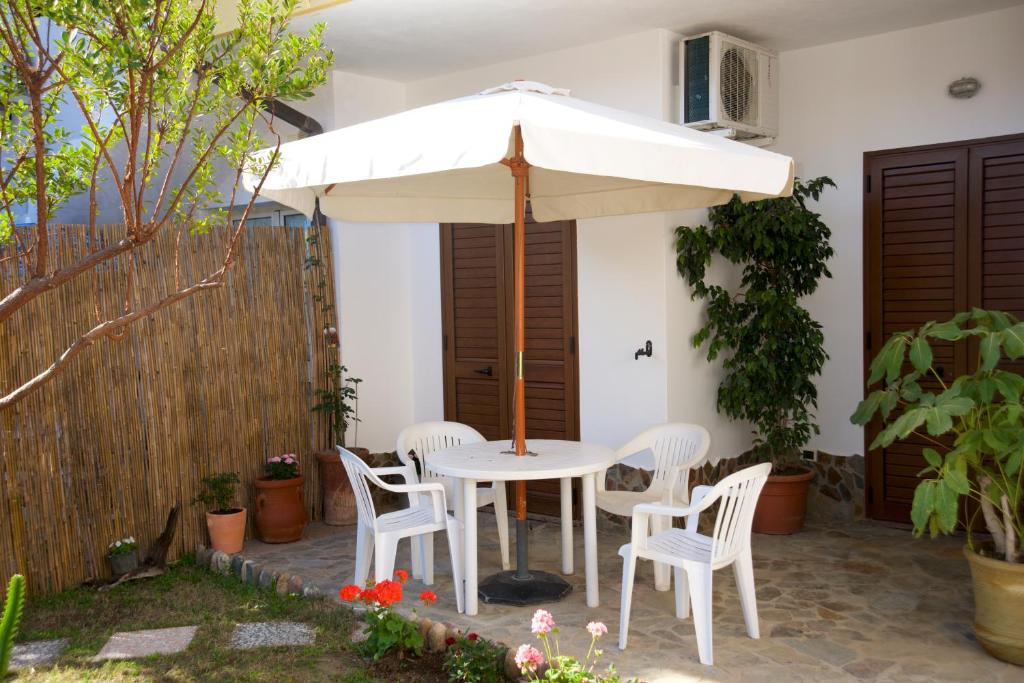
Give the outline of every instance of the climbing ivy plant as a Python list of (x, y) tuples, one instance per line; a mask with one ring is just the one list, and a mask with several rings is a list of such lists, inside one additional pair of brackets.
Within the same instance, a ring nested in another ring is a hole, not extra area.
[[(804, 182), (795, 180), (792, 196), (744, 203), (736, 195), (727, 203), (709, 211), (709, 226), (692, 227), (682, 226), (676, 229), (677, 270), (692, 288), (692, 297), (707, 301), (706, 322), (691, 339), (695, 349), (707, 345), (707, 360), (713, 361), (721, 356), (726, 374), (717, 391), (717, 409), (732, 418), (750, 421), (755, 429), (754, 451), (760, 460), (781, 461), (803, 446), (818, 430), (811, 411), (817, 407), (817, 392), (814, 381), (827, 359), (821, 327), (800, 304), (800, 299), (815, 292), (822, 277), (832, 277), (826, 265), (834, 252), (829, 243), (831, 232), (819, 215), (806, 205), (809, 200), (817, 201), (826, 187), (836, 187), (830, 178), (822, 177)], [(734, 291), (709, 281), (706, 270), (715, 256), (742, 267), (742, 281)]]

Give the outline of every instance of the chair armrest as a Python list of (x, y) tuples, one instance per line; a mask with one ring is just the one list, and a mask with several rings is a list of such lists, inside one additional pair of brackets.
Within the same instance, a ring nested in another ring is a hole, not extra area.
[(418, 480), (413, 463), (403, 465), (386, 467), (370, 468), (373, 473), (378, 477), (389, 476), (402, 476), (407, 484), (418, 484)]

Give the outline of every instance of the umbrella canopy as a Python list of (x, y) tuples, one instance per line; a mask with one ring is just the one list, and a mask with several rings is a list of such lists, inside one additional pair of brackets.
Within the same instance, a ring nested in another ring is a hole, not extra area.
[[(790, 194), (794, 172), (791, 158), (674, 124), (574, 99), (558, 90), (531, 82), (517, 82), (475, 95), (426, 106), (282, 145), (280, 161), (265, 181), (260, 195), (312, 215), (318, 197), (323, 214), (350, 221), (511, 223), (514, 215), (514, 190), (507, 165), (500, 163), (514, 155), (514, 127), (521, 131), (524, 158), (530, 167), (528, 192), (535, 220), (545, 221), (706, 207), (724, 203), (736, 192), (746, 201)], [(251, 190), (255, 177), (245, 179)]]

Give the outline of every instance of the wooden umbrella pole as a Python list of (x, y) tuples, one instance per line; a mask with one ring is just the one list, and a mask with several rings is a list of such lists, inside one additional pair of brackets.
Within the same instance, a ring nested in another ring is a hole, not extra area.
[[(525, 348), (525, 218), (526, 188), (529, 166), (523, 155), (523, 142), (520, 128), (514, 127), (514, 155), (509, 161), (509, 166), (515, 182), (514, 267), (514, 330), (515, 334), (514, 449), (517, 456), (526, 455), (525, 434), (526, 430), (524, 358)], [(526, 520), (525, 482), (516, 482), (516, 509), (517, 519)]]

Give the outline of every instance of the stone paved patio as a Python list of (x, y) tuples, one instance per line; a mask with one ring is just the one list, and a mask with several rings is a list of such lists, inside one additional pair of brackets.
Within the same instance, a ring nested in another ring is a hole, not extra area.
[[(584, 604), (581, 529), (575, 533), (577, 574), (568, 578), (575, 589), (565, 601), (547, 606), (562, 627), (562, 650), (582, 654), (589, 639), (583, 627), (590, 620), (604, 621), (609, 627), (604, 657), (626, 675), (640, 677), (650, 683), (698, 681), (983, 681), (999, 683), (1024, 680), (1023, 669), (991, 659), (976, 643), (972, 631), (972, 601), (968, 567), (961, 553), (962, 539), (915, 540), (908, 531), (865, 522), (825, 527), (812, 527), (793, 537), (754, 536), (753, 546), (762, 638), (755, 641), (746, 637), (731, 570), (716, 572), (714, 603), (715, 667), (699, 665), (691, 620), (676, 621), (670, 594), (655, 592), (650, 563), (639, 563), (628, 651), (617, 650), (620, 562), (616, 549), (626, 540), (625, 531), (604, 524), (599, 535), (601, 606), (590, 610)], [(299, 575), (331, 596), (352, 579), (354, 529), (311, 525), (303, 542), (271, 546), (251, 540), (244, 551), (247, 558), (273, 569)], [(477, 617), (456, 614), (444, 539), (435, 537), (437, 605), (424, 613), (432, 619), (450, 622), (511, 646), (534, 641), (528, 629), (532, 609), (481, 604)], [(531, 566), (556, 572), (559, 566), (559, 528), (554, 524), (535, 523), (530, 534)], [(480, 577), (497, 570), (499, 565), (493, 517), (481, 514)], [(399, 549), (398, 567), (409, 567), (408, 544)], [(413, 581), (409, 593), (418, 593), (423, 586)]]

